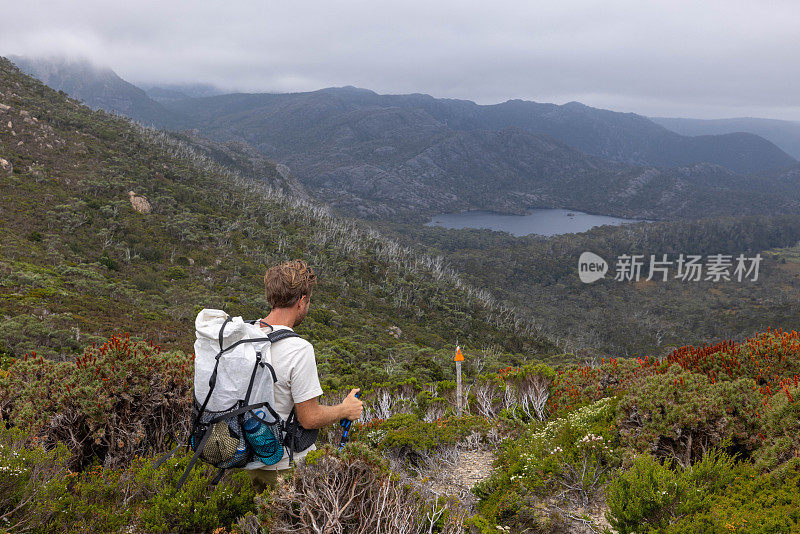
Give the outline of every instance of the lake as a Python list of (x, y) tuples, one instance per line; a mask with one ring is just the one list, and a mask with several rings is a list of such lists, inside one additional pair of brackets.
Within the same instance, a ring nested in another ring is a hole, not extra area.
[(527, 215), (508, 215), (485, 211), (468, 211), (460, 213), (442, 214), (433, 217), (427, 226), (438, 226), (453, 229), (475, 228), (509, 232), (515, 236), (523, 236), (533, 234), (548, 236), (584, 232), (594, 227), (604, 225), (618, 225), (642, 221), (635, 219), (628, 219), (599, 215), (594, 215), (572, 210), (558, 209), (534, 209)]

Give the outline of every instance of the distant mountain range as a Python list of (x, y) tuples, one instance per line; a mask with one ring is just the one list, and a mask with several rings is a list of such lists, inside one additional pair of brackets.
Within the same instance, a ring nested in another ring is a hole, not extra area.
[(796, 159), (800, 159), (800, 122), (757, 118), (738, 118), (707, 120), (700, 119), (651, 117), (651, 120), (677, 133), (690, 136), (705, 135), (715, 135), (741, 132), (745, 132), (758, 135), (770, 141)]
[(160, 103), (169, 102), (191, 98), (199, 98), (224, 94), (222, 90), (210, 84), (164, 84), (155, 86), (151, 85), (142, 87), (146, 94), (155, 101)]
[[(347, 213), (370, 218), (417, 219), (441, 212), (478, 208), (520, 214), (533, 207), (561, 207), (628, 217), (679, 218), (729, 214), (800, 213), (800, 190), (784, 186), (798, 180), (789, 170), (798, 162), (768, 140), (750, 133), (691, 136), (680, 135), (640, 115), (591, 108), (576, 102), (560, 105), (514, 100), (494, 105), (479, 105), (467, 100), (439, 99), (424, 94), (384, 95), (351, 86), (288, 94), (232, 94), (192, 98), (191, 86), (150, 88), (147, 94), (104, 69), (102, 77), (85, 68), (58, 75), (39, 67), (48, 82), (100, 108), (114, 103), (116, 111), (171, 130), (193, 130), (220, 143), (236, 142), (237, 152), (253, 154), (252, 147), (269, 159), (285, 164), (310, 192)], [(110, 80), (106, 84), (80, 82), (81, 76)], [(117, 99), (109, 94), (119, 87)]]
[[(427, 95), (381, 95), (351, 86), (294, 94), (237, 94), (175, 101), (165, 105), (184, 121), (168, 125), (175, 129), (195, 127), (210, 137), (221, 140), (239, 139), (251, 144), (270, 158), (286, 163), (309, 189), (337, 207), (363, 217), (404, 219), (463, 209), (486, 209), (519, 214), (532, 207), (561, 207), (622, 216), (652, 218), (694, 217), (738, 213), (780, 213), (798, 211), (798, 194), (777, 195), (763, 179), (745, 178), (741, 175), (794, 165), (795, 160), (767, 141), (751, 134), (693, 137), (680, 136), (640, 116), (593, 109), (576, 103), (563, 106), (516, 101), (485, 107), (468, 101), (436, 99)], [(657, 163), (637, 164), (638, 159)]]
[[(257, 146), (281, 148), (286, 138), (312, 145), (323, 128), (341, 129), (346, 134), (351, 121), (370, 121), (387, 128), (411, 125), (455, 131), (497, 131), (507, 128), (516, 128), (533, 133), (547, 135), (586, 154), (621, 163), (670, 167), (706, 162), (724, 166), (736, 172), (749, 173), (793, 164), (795, 160), (770, 142), (752, 134), (741, 133), (693, 137), (679, 135), (639, 115), (592, 108), (576, 102), (560, 105), (514, 100), (494, 105), (479, 105), (467, 100), (439, 99), (424, 94), (384, 95), (353, 87), (329, 88), (307, 93), (275, 94), (242, 94), (224, 95), (204, 100), (189, 99), (170, 102), (168, 108), (187, 119), (174, 123), (173, 127), (197, 127), (222, 133), (226, 129), (251, 140)], [(315, 134), (306, 134), (310, 126)], [(287, 129), (293, 133), (282, 136)]]

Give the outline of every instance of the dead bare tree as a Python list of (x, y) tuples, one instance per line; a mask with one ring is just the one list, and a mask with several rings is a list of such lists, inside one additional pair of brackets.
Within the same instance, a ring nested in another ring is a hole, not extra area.
[(297, 468), (291, 479), (280, 481), (267, 502), (259, 503), (265, 522), (261, 525), (274, 534), (295, 534), (299, 532), (319, 534), (413, 534), (432, 533), (435, 526), (447, 511), (449, 519), (442, 532), (449, 534), (463, 533), (463, 524), (467, 511), (454, 499), (441, 499), (424, 488), (415, 486), (409, 481), (398, 480), (372, 461), (357, 454), (341, 456), (329, 453), (321, 456), (313, 463), (307, 463)]
[(499, 395), (500, 391), (500, 385), (498, 380), (481, 376), (476, 380), (471, 389), (475, 396), (479, 415), (489, 418), (495, 418), (500, 409), (500, 405), (502, 401)]

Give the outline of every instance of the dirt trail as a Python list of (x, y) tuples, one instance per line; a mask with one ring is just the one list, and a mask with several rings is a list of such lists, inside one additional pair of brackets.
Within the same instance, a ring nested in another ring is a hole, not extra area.
[(492, 465), (495, 459), (494, 453), (487, 450), (460, 450), (458, 461), (453, 465), (442, 465), (431, 479), (433, 491), (439, 494), (457, 495), (471, 501), (469, 490), (478, 482), (488, 478), (492, 471)]
[(493, 452), (485, 450), (475, 450), (471, 451), (461, 451), (459, 461), (454, 471), (453, 476), (455, 482), (464, 487), (470, 488), (476, 483), (490, 477), (495, 456)]

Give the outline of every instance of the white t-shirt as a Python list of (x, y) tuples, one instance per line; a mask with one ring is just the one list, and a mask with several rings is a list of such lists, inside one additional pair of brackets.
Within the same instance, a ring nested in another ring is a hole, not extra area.
[[(286, 421), (294, 405), (319, 396), (323, 393), (319, 379), (313, 346), (307, 340), (297, 337), (291, 337), (279, 341), (271, 346), (271, 353), (272, 363), (277, 379), (274, 390), (274, 410)], [(268, 466), (257, 460), (249, 463), (243, 468), (248, 469), (261, 469), (276, 470), (289, 468), (288, 452), (277, 464)], [(317, 447), (313, 445), (307, 449), (294, 454), (295, 462)], [(273, 331), (286, 329), (292, 330), (289, 326), (273, 325)], [(268, 328), (262, 328), (265, 334), (272, 331)]]

